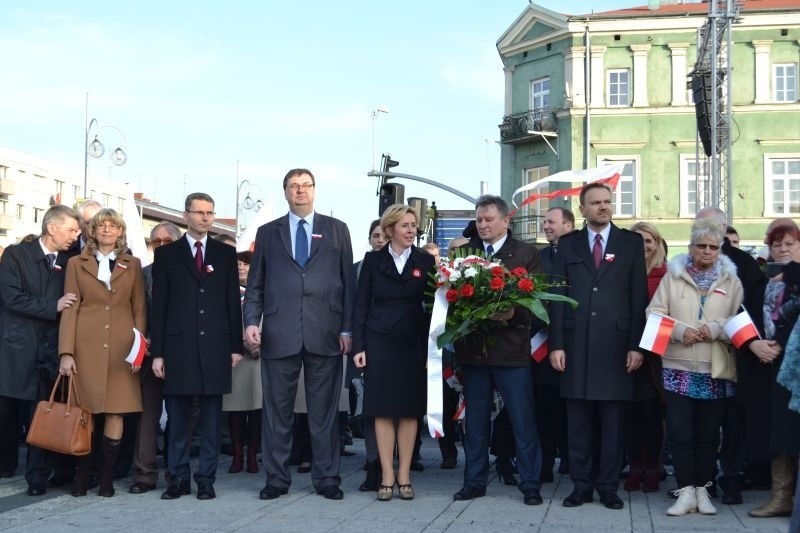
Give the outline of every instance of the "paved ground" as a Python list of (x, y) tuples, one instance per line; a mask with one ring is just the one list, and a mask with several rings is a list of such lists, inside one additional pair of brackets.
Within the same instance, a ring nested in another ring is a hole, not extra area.
[(461, 487), (461, 456), (457, 470), (444, 471), (438, 467), (440, 458), (436, 444), (426, 438), (422, 451), (426, 471), (412, 475), (417, 499), (407, 502), (396, 498), (389, 502), (376, 502), (374, 493), (361, 493), (356, 489), (363, 480), (364, 447), (360, 439), (350, 448), (358, 454), (342, 460), (344, 500), (336, 502), (326, 500), (314, 493), (309, 474), (296, 475), (289, 494), (272, 501), (259, 501), (258, 492), (264, 485), (263, 474), (227, 474), (230, 457), (222, 456), (216, 487), (217, 500), (202, 502), (191, 496), (172, 501), (159, 500), (161, 489), (144, 495), (132, 495), (126, 492), (132, 478), (116, 481), (117, 496), (109, 499), (91, 495), (81, 498), (73, 498), (66, 489), (50, 489), (45, 497), (33, 498), (25, 494), (26, 485), (21, 476), (0, 480), (0, 531), (137, 531), (154, 532), (161, 531), (324, 532), (464, 532), (623, 532), (787, 532), (788, 518), (754, 519), (747, 516), (747, 510), (767, 499), (767, 492), (745, 492), (745, 505), (724, 506), (715, 500), (720, 513), (716, 516), (667, 517), (665, 511), (671, 503), (665, 492), (648, 494), (619, 492), (626, 506), (622, 511), (607, 510), (596, 501), (576, 509), (562, 508), (561, 499), (571, 492), (572, 484), (566, 476), (543, 486), (544, 505), (532, 507), (524, 506), (518, 489), (504, 485), (492, 476), (486, 496), (469, 502), (454, 502), (451, 495)]

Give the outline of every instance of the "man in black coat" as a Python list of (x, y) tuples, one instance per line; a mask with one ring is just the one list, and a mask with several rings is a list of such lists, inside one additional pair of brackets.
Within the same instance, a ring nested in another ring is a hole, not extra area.
[[(769, 450), (769, 427), (768, 423), (769, 397), (762, 392), (769, 389), (772, 376), (769, 365), (763, 365), (746, 345), (737, 351), (737, 395), (728, 402), (722, 428), (722, 441), (720, 458), (721, 474), (719, 484), (723, 492), (722, 502), (729, 505), (743, 503), (741, 492), (745, 485), (744, 470), (748, 461), (754, 474), (761, 474), (761, 482), (767, 481), (770, 457)], [(744, 292), (743, 304), (759, 331), (763, 331), (763, 304), (766, 278), (753, 257), (748, 253), (732, 245), (726, 233), (721, 252), (735, 264)], [(706, 207), (697, 212), (696, 219), (712, 218), (722, 227), (727, 228), (726, 214), (717, 207)]]
[[(42, 218), (42, 237), (8, 247), (0, 260), (0, 297), (4, 304), (3, 318), (0, 322), (0, 426), (3, 439), (12, 439), (16, 448), (18, 433), (13, 428), (14, 413), (22, 401), (29, 406), (25, 422), (28, 426), (38, 401), (49, 397), (59, 365), (58, 349), (58, 327), (59, 313), (77, 300), (74, 293), (64, 294), (64, 274), (68, 257), (66, 253), (79, 236), (78, 215), (73, 209), (60, 204), (50, 208)], [(29, 496), (44, 495), (51, 468), (51, 453), (29, 445), (28, 451), (26, 476)]]
[(196, 428), (200, 436), (199, 468), (194, 477), (197, 484), (197, 498), (203, 500), (215, 498), (214, 484), (219, 454), (223, 394), (231, 392), (231, 369), (241, 360), (243, 351), (241, 310), (236, 253), (235, 248), (207, 237), (214, 218), (214, 200), (206, 193), (192, 193), (186, 197), (184, 216), (188, 227), (187, 233), (177, 241), (156, 249), (153, 270), (151, 337), (152, 370), (155, 376), (164, 379), (164, 392), (169, 422), (169, 442), (168, 465), (171, 481), (161, 499), (175, 499), (190, 492), (189, 444), (191, 436), (189, 430), (193, 396), (198, 396), (199, 410)]
[[(560, 457), (559, 473), (567, 473), (568, 457), (566, 418), (566, 404), (560, 393), (560, 375), (546, 359), (539, 362), (534, 361), (531, 367), (533, 375), (537, 425), (542, 446), (542, 482), (552, 482), (554, 465), (556, 456)], [(539, 251), (544, 273), (553, 274), (558, 251), (558, 242), (561, 236), (574, 231), (575, 219), (573, 212), (565, 207), (552, 207), (547, 210), (541, 226), (549, 245)]]
[[(512, 426), (520, 482), (518, 487), (526, 505), (538, 505), (542, 503), (540, 492), (541, 450), (536, 426), (530, 352), (530, 332), (533, 314), (527, 309), (516, 305), (504, 316), (495, 317), (506, 322), (505, 326), (497, 328), (493, 342), (489, 342), (479, 334), (473, 334), (455, 343), (455, 359), (462, 369), (465, 402), (468, 407), (465, 414), (466, 431), (463, 443), (465, 455), (464, 486), (453, 496), (457, 502), (485, 496), (489, 468), (488, 453), (490, 413), (493, 391), (496, 387), (503, 399)], [(484, 195), (477, 199), (475, 216), (478, 235), (462, 246), (462, 250), (483, 250), (486, 256), (495, 258), (508, 269), (522, 267), (530, 273), (543, 273), (536, 246), (513, 239), (508, 227), (510, 219), (507, 203), (499, 196)]]
[[(619, 228), (611, 223), (613, 207), (611, 190), (607, 185), (594, 182), (583, 187), (580, 194), (580, 210), (586, 221), (586, 227), (560, 238), (554, 273), (566, 282), (565, 293), (579, 303), (577, 309), (556, 301), (552, 307), (549, 343), (551, 365), (562, 373), (561, 394), (567, 401), (569, 464), (575, 490), (563, 500), (564, 507), (575, 507), (592, 501), (593, 489), (599, 493), (601, 502), (609, 509), (622, 509), (623, 503), (616, 493), (623, 454), (623, 407), (633, 394), (633, 372), (642, 364), (643, 355), (638, 347), (645, 324), (645, 311), (648, 301), (643, 242), (640, 235)], [(599, 419), (600, 436), (599, 465), (593, 465), (595, 417)]]

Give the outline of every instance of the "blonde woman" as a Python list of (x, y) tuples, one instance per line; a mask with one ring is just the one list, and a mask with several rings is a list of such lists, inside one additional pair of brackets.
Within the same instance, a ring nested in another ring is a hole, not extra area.
[[(146, 331), (146, 304), (143, 275), (140, 261), (126, 252), (126, 226), (120, 214), (111, 209), (101, 209), (91, 220), (89, 227), (89, 239), (81, 254), (70, 259), (66, 269), (65, 292), (76, 294), (76, 304), (62, 311), (59, 334), (60, 373), (65, 376), (78, 375), (78, 389), (82, 405), (95, 414), (104, 414), (103, 436), (100, 453), (101, 459), (98, 494), (110, 498), (115, 493), (112, 480), (114, 464), (118, 455), (123, 431), (123, 414), (141, 411), (140, 383), (137, 374), (140, 368), (125, 361), (133, 343), (133, 327), (142, 332)], [(92, 459), (87, 456), (79, 459), (76, 478), (72, 490), (73, 496), (84, 496), (87, 492)]]

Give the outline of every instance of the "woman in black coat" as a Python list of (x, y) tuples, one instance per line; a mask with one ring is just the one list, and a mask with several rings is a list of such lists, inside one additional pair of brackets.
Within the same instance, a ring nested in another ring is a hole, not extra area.
[[(381, 219), (381, 227), (390, 241), (382, 250), (366, 253), (359, 276), (354, 333), (354, 361), (357, 368), (364, 368), (364, 416), (375, 418), (375, 429), (381, 466), (382, 479), (377, 498), (383, 502), (391, 499), (395, 482), (399, 485), (401, 499), (410, 500), (414, 495), (410, 480), (410, 467), (417, 430), (417, 419), (424, 415), (426, 406), (426, 385), (425, 362), (429, 318), (423, 303), (429, 275), (434, 266), (434, 257), (413, 246), (417, 236), (417, 213), (408, 205), (396, 204), (387, 209)], [(395, 442), (398, 450), (399, 463), (396, 477), (393, 463)]]
[(771, 500), (747, 513), (754, 517), (787, 516), (792, 513), (792, 489), (800, 448), (800, 414), (788, 409), (790, 392), (775, 382), (791, 332), (800, 314), (800, 229), (794, 225), (777, 225), (767, 234), (767, 242), (774, 262), (784, 264), (780, 273), (771, 277), (765, 290), (763, 310), (765, 340), (755, 340), (748, 346), (762, 364), (769, 365), (772, 371), (768, 389), (762, 391), (769, 399), (769, 411), (763, 414), (769, 421), (769, 433), (770, 451), (773, 456), (771, 462)]

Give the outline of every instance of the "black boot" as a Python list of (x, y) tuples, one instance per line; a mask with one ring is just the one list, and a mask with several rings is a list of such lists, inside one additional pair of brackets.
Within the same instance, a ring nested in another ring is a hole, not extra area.
[(368, 461), (366, 465), (366, 477), (364, 482), (359, 487), (359, 491), (366, 492), (373, 491), (377, 491), (379, 487), (379, 483), (382, 473), (379, 459), (374, 461)]
[(76, 497), (85, 496), (87, 493), (91, 477), (93, 462), (92, 453), (77, 458), (77, 464), (76, 475), (72, 485), (71, 494)]
[(121, 440), (111, 439), (103, 435), (102, 444), (102, 464), (99, 477), (98, 495), (104, 497), (110, 497), (114, 496), (115, 492), (113, 485), (114, 466), (120, 451)]

